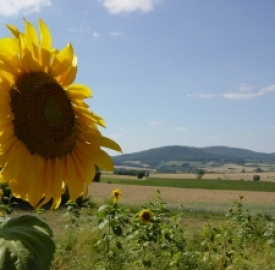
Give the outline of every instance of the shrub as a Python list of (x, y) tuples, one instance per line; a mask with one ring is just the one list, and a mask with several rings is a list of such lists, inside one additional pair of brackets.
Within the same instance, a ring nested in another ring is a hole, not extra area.
[(138, 179), (142, 179), (145, 175), (145, 172), (143, 171), (138, 171), (137, 173), (137, 177)]
[(258, 175), (254, 175), (253, 177), (253, 181), (259, 181), (260, 180), (260, 176)]

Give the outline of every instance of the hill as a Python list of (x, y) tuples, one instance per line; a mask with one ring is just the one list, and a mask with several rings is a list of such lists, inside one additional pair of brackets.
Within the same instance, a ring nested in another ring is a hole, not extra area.
[(156, 148), (138, 152), (114, 157), (113, 158), (115, 165), (124, 165), (130, 162), (139, 162), (143, 164), (147, 164), (153, 168), (158, 166), (162, 163), (173, 162), (177, 161), (180, 162), (206, 162), (229, 163), (243, 164), (247, 162), (256, 162), (260, 163), (265, 162), (275, 162), (275, 153), (270, 154), (264, 153), (260, 153), (249, 150), (238, 148), (227, 147), (223, 146), (217, 146), (198, 148), (194, 147), (182, 146), (166, 146), (164, 147)]

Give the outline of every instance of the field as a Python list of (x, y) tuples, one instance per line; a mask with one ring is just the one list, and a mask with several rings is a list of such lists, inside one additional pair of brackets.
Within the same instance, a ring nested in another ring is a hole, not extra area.
[[(228, 180), (192, 179), (171, 178), (163, 177), (151, 178), (144, 180), (137, 180), (136, 177), (108, 175), (102, 175), (100, 183), (92, 183), (89, 189), (89, 195), (92, 205), (88, 208), (76, 209), (68, 211), (63, 207), (56, 211), (36, 212), (27, 213), (38, 215), (49, 224), (53, 230), (57, 248), (51, 270), (79, 270), (102, 269), (125, 270), (130, 268), (134, 270), (146, 269), (157, 270), (167, 269), (174, 270), (198, 269), (203, 270), (220, 270), (275, 269), (274, 221), (270, 218), (274, 215), (275, 200), (273, 182), (237, 181)], [(150, 209), (154, 215), (154, 219), (148, 224), (140, 222), (138, 215), (142, 209)], [(122, 191), (122, 196), (116, 205), (111, 197), (112, 191), (117, 188)], [(161, 197), (165, 208), (171, 211), (164, 211), (163, 204), (156, 200), (158, 193)], [(24, 214), (21, 210), (15, 210), (11, 216), (16, 216)], [(186, 186), (188, 182), (195, 183), (197, 188)], [(254, 191), (248, 191), (253, 186)], [(255, 191), (256, 187), (261, 191)]]
[[(215, 180), (213, 179), (219, 180), (217, 179), (224, 180), (236, 180), (253, 181), (253, 177), (256, 173), (257, 174), (261, 177), (261, 181), (266, 181), (275, 182), (275, 172), (264, 172), (260, 173), (250, 172), (243, 173), (237, 172), (235, 172), (231, 171), (233, 172), (222, 173), (218, 172), (214, 173), (207, 173), (206, 172), (202, 179), (208, 179)], [(195, 174), (187, 173), (172, 173), (174, 174), (166, 173), (150, 173), (150, 177), (153, 178), (160, 178), (181, 179), (196, 179), (196, 175)], [(113, 178), (136, 179), (135, 175), (134, 177), (119, 175), (108, 174), (106, 173), (102, 175), (105, 177), (109, 177), (109, 176)]]
[(254, 213), (258, 212), (272, 214), (275, 204), (275, 184), (271, 181), (243, 181), (195, 179), (185, 179), (186, 176), (191, 174), (151, 174), (149, 179), (143, 180), (139, 180), (135, 177), (128, 176), (108, 175), (101, 176), (101, 183), (93, 183), (90, 188), (89, 193), (94, 201), (101, 202), (103, 198), (108, 197), (113, 189), (117, 187), (122, 190), (123, 194), (121, 203), (133, 205), (138, 205), (153, 198), (155, 191), (159, 190), (163, 198), (170, 208), (179, 208), (181, 204), (184, 210), (190, 211), (219, 214), (225, 214), (231, 205), (240, 195), (244, 196), (244, 200), (248, 209)]
[[(56, 232), (58, 226), (61, 233), (57, 239), (58, 247), (52, 270), (66, 270), (73, 269), (77, 270), (100, 269), (129, 269), (138, 270), (143, 269), (160, 270), (164, 269), (179, 270), (197, 269), (204, 270), (223, 270), (274, 269), (275, 264), (274, 231), (275, 227), (271, 217), (274, 212), (275, 200), (273, 192), (239, 191), (234, 190), (200, 189), (158, 186), (146, 186), (138, 185), (150, 180), (119, 179), (102, 177), (102, 181), (120, 181), (125, 183), (129, 180), (137, 184), (128, 185), (121, 183), (94, 183), (90, 186), (89, 194), (93, 202), (100, 205), (99, 209), (93, 208), (91, 213), (83, 209), (81, 215), (68, 214), (66, 218), (60, 218), (61, 211), (58, 218), (46, 216)], [(143, 224), (138, 217), (141, 209), (150, 209), (154, 215), (152, 222)], [(117, 205), (111, 197), (112, 190), (117, 188), (122, 191), (122, 196)], [(156, 201), (156, 194), (159, 194), (170, 212), (164, 211), (163, 204)], [(181, 181), (183, 179), (160, 179), (164, 181)], [(68, 229), (64, 232), (60, 226), (67, 224)], [(213, 186), (213, 180), (204, 180)], [(129, 220), (125, 224), (125, 218), (130, 216)], [(240, 181), (228, 181), (234, 184)], [(262, 213), (258, 217), (257, 213)]]

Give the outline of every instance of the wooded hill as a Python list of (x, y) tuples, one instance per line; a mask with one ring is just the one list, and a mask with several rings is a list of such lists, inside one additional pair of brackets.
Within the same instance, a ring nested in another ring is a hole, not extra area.
[(150, 167), (156, 167), (162, 162), (166, 163), (171, 161), (190, 162), (209, 162), (230, 163), (243, 164), (249, 162), (257, 163), (270, 162), (275, 162), (275, 153), (268, 154), (266, 153), (261, 153), (239, 148), (235, 148), (222, 146), (217, 146), (198, 148), (194, 147), (182, 146), (167, 146), (163, 147), (147, 150), (133, 153), (129, 154), (125, 154), (118, 156), (114, 156), (113, 158), (115, 165), (124, 165), (131, 160), (133, 162), (138, 161), (141, 163), (150, 165)]

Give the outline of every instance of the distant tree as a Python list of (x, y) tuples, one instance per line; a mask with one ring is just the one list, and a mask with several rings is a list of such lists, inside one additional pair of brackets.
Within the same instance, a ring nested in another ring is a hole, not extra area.
[(205, 173), (203, 169), (197, 169), (196, 174), (197, 179), (202, 179), (202, 178)]
[(260, 180), (260, 176), (258, 175), (254, 175), (253, 177), (253, 181), (259, 181)]
[(255, 169), (255, 172), (260, 173), (264, 171), (259, 167)]
[(145, 172), (143, 171), (138, 171), (137, 173), (137, 177), (138, 179), (142, 179), (145, 175)]

